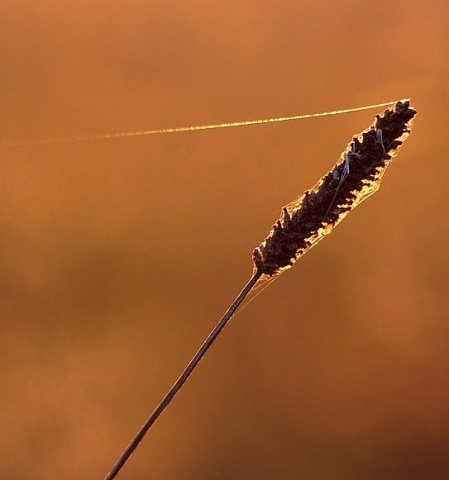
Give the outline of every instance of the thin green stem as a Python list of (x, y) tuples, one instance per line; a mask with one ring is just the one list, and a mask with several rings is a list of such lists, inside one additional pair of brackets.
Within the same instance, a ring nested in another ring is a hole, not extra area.
[(126, 448), (120, 456), (115, 464), (105, 478), (105, 480), (113, 480), (120, 471), (126, 462), (155, 422), (170, 403), (186, 381), (233, 315), (242, 302), (251, 291), (263, 273), (257, 269), (251, 278), (239, 294), (218, 323), (214, 328), (190, 362), (174, 384), (150, 416), (145, 422)]

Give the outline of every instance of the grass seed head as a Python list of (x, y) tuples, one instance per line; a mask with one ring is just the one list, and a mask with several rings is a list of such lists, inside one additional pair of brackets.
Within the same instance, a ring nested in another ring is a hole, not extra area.
[(253, 252), (253, 260), (256, 269), (266, 275), (271, 277), (290, 267), (304, 254), (326, 235), (354, 208), (378, 189), (383, 174), (400, 147), (410, 133), (412, 120), (416, 113), (410, 106), (410, 101), (398, 101), (394, 109), (388, 109), (381, 115), (377, 115), (373, 125), (353, 139), (336, 164), (326, 175), (321, 178), (314, 188), (308, 190), (298, 199), (283, 208), (280, 217), (273, 226), (268, 237)]

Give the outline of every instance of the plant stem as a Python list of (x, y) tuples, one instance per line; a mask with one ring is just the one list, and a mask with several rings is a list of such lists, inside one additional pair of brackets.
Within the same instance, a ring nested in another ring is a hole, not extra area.
[(115, 464), (105, 478), (105, 480), (113, 480), (120, 471), (128, 459), (149, 430), (178, 392), (221, 332), (242, 302), (251, 291), (259, 279), (262, 275), (262, 271), (259, 268), (254, 274), (230, 306), (222, 318), (217, 324), (174, 384), (150, 416), (145, 422), (126, 448), (120, 456)]

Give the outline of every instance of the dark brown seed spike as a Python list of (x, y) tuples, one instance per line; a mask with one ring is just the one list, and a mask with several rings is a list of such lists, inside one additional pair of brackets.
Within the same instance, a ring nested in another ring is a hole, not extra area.
[(283, 208), (280, 218), (272, 228), (270, 234), (253, 253), (253, 258), (256, 268), (270, 277), (293, 265), (296, 260), (314, 246), (340, 222), (355, 207), (378, 189), (384, 171), (410, 132), (410, 122), (417, 112), (410, 107), (409, 100), (396, 103), (395, 109), (387, 109), (383, 115), (377, 115), (374, 123), (370, 128), (353, 139), (337, 163), (317, 184), (313, 189), (307, 191), (298, 199)]

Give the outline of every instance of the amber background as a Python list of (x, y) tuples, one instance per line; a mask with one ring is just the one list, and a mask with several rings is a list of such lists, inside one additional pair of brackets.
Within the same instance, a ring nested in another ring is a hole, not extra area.
[(238, 315), (130, 461), (119, 478), (188, 479), (444, 479), (449, 477), (448, 171), (448, 2), (444, 1), (226, 1), (45, 1), (3, 1), (0, 21), (1, 163), (0, 477), (6, 479), (95, 479), (103, 476), (251, 274), (250, 252), (266, 235), (282, 206), (317, 181), (334, 163), (352, 135), (370, 125), (377, 110), (291, 123), (185, 134), (21, 147), (8, 146), (5, 140), (115, 132), (309, 113), (411, 97), (418, 112), (414, 133), (385, 177), (381, 191), (355, 211), (335, 232)]

